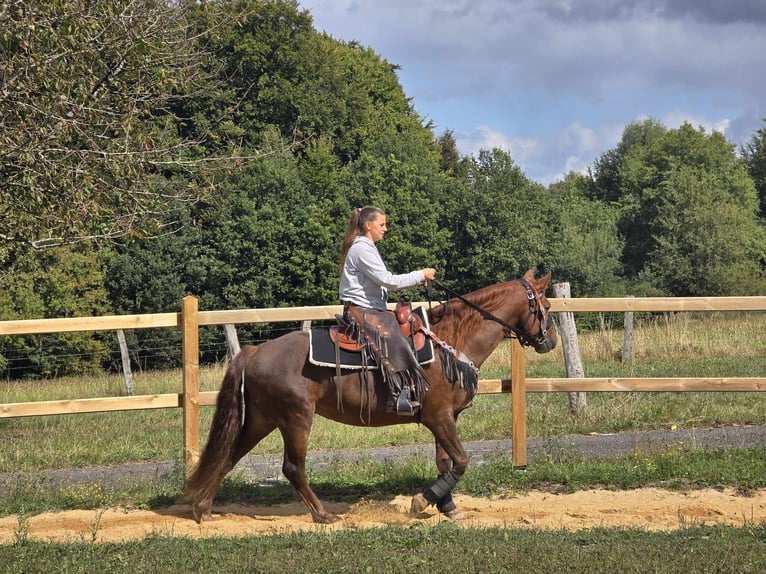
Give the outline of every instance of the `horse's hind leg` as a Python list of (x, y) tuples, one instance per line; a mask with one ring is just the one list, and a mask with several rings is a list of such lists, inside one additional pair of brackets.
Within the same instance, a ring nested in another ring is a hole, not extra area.
[(239, 460), (247, 454), (258, 443), (275, 429), (276, 425), (266, 420), (263, 416), (259, 414), (256, 407), (250, 406), (246, 411), (245, 422), (237, 438), (232, 456), (228, 464), (222, 470), (218, 477), (214, 488), (209, 490), (210, 493), (195, 501), (192, 508), (193, 514), (198, 522), (212, 520), (212, 505), (214, 496), (227, 474), (232, 470)]
[(327, 512), (322, 504), (308, 484), (305, 466), (310, 428), (310, 421), (308, 428), (302, 428), (298, 425), (293, 426), (296, 420), (288, 427), (280, 427), (284, 443), (283, 473), (297, 491), (308, 508), (314, 522), (325, 524), (333, 523), (342, 520), (340, 516)]

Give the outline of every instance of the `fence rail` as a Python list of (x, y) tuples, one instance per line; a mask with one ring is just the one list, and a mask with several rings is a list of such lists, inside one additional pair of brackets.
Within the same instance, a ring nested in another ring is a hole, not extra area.
[[(216, 404), (217, 391), (199, 392), (199, 327), (230, 324), (334, 320), (342, 310), (339, 305), (307, 307), (206, 311), (198, 311), (196, 297), (186, 297), (182, 302), (181, 312), (152, 314), (6, 321), (0, 322), (0, 335), (16, 335), (154, 328), (180, 328), (182, 332), (183, 362), (183, 392), (178, 394), (144, 395), (128, 397), (98, 398), (0, 404), (0, 418), (168, 408), (182, 408), (184, 425), (184, 458), (189, 470), (199, 458), (199, 407)], [(511, 356), (511, 379), (488, 379), (479, 381), (479, 393), (510, 393), (512, 398), (512, 430), (514, 464), (518, 467), (526, 466), (526, 408), (525, 397), (527, 392), (603, 392), (640, 391), (706, 392), (727, 391), (766, 391), (766, 377), (670, 378), (526, 378), (525, 354), (519, 343), (512, 339)], [(631, 298), (551, 298), (551, 312), (636, 312), (766, 311), (766, 296), (751, 297)]]

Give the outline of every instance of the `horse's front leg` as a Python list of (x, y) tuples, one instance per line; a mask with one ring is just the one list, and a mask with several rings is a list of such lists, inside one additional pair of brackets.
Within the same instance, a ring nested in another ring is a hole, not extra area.
[(435, 505), (438, 510), (452, 520), (460, 520), (464, 518), (462, 514), (457, 508), (452, 498), (452, 490), (459, 479), (464, 473), (468, 464), (468, 458), (457, 435), (456, 421), (452, 419), (432, 429), (436, 438), (436, 464), (439, 474), (435, 482), (413, 497), (410, 510), (414, 513), (421, 512), (431, 505)]
[[(462, 514), (457, 509), (452, 497), (451, 488), (446, 492), (434, 503), (436, 507), (441, 513), (445, 514), (453, 520), (459, 520), (463, 518)], [(443, 447), (437, 441), (436, 446), (436, 464), (439, 477), (448, 476), (451, 472), (453, 464), (452, 460)]]

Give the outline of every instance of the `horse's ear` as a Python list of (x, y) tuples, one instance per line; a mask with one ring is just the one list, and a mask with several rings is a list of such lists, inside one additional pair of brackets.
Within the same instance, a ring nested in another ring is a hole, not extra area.
[(535, 269), (533, 268), (529, 268), (523, 276), (524, 279), (528, 281), (534, 281), (535, 279)]
[(543, 293), (547, 288), (550, 281), (552, 275), (550, 271), (545, 275), (543, 276), (537, 281), (540, 286)]

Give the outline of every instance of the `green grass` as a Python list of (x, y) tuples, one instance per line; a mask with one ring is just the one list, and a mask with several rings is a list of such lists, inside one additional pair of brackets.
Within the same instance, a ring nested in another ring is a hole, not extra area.
[[(633, 452), (620, 457), (587, 459), (558, 444), (552, 444), (522, 472), (515, 470), (512, 458), (501, 453), (472, 465), (458, 483), (456, 492), (478, 497), (525, 492), (532, 490), (573, 491), (594, 488), (629, 489), (650, 486), (671, 489), (713, 487), (718, 488), (729, 487), (743, 494), (766, 487), (766, 447), (735, 449), (696, 448), (676, 446), (660, 450)], [(128, 484), (103, 485), (99, 483), (71, 484), (67, 483), (49, 484), (44, 481), (45, 472), (10, 476), (0, 486), (0, 516), (34, 514), (46, 511), (73, 509), (99, 509), (117, 505), (144, 508), (160, 508), (179, 501), (184, 479), (183, 465), (178, 464), (166, 474), (148, 478), (137, 477)], [(354, 502), (364, 499), (385, 499), (394, 494), (414, 494), (432, 482), (436, 472), (432, 454), (428, 452), (400, 461), (380, 461), (364, 458), (352, 461), (337, 460), (329, 470), (309, 470), (311, 485), (321, 499)], [(296, 501), (298, 497), (291, 485), (283, 478), (263, 484), (235, 469), (224, 481), (216, 496), (216, 502), (267, 505)]]
[(115, 544), (91, 544), (87, 543), (53, 544), (20, 540), (14, 545), (0, 546), (0, 571), (4, 573), (51, 572), (88, 573), (92, 572), (189, 574), (198, 572), (257, 573), (280, 573), (291, 572), (331, 574), (344, 572), (385, 574), (392, 573), (442, 574), (446, 572), (539, 573), (572, 572), (613, 574), (683, 572), (706, 573), (758, 574), (766, 570), (766, 527), (755, 525), (741, 528), (721, 527), (697, 527), (662, 533), (628, 530), (541, 531), (530, 529), (465, 529), (443, 522), (436, 527), (410, 528), (390, 527), (372, 530), (305, 533), (231, 539), (179, 539), (160, 536), (143, 541)]
[[(117, 503), (140, 505), (164, 504), (178, 496), (183, 482), (181, 409), (154, 410), (0, 419), (0, 432), (4, 448), (0, 450), (0, 472), (9, 476), (1, 486), (0, 512), (7, 513), (63, 508), (97, 508)], [(644, 376), (763, 376), (766, 371), (766, 315), (753, 313), (744, 317), (720, 314), (703, 318), (680, 314), (670, 321), (653, 321), (636, 329), (635, 360), (627, 365), (620, 363), (617, 351), (622, 345), (620, 332), (608, 330), (584, 334), (579, 338), (587, 375)], [(588, 393), (588, 410), (577, 416), (569, 415), (567, 393), (529, 393), (528, 398), (528, 436), (550, 438), (576, 433), (595, 433), (737, 424), (766, 424), (766, 393), (648, 393)], [(349, 473), (384, 477), (383, 488), (406, 492), (433, 477), (433, 440), (427, 428), (411, 424), (372, 429), (349, 427), (317, 417), (311, 437), (310, 450), (325, 450), (409, 444), (422, 446), (423, 457), (406, 469), (386, 465), (354, 466)], [(42, 479), (46, 470), (112, 465), (141, 461), (176, 461), (176, 469), (169, 475), (107, 489), (90, 485), (62, 488), (44, 486)], [(0, 382), (0, 402), (12, 402), (124, 395), (122, 378), (104, 375), (97, 377)], [(458, 426), (464, 441), (511, 438), (510, 396), (506, 395), (478, 395), (473, 406), (461, 415)], [(579, 466), (598, 469), (591, 477), (580, 478), (581, 470), (573, 460), (557, 460), (559, 471), (550, 470), (543, 461), (535, 461), (534, 470), (521, 475), (528, 489), (547, 481), (561, 485), (596, 484), (629, 484), (638, 473), (620, 476), (633, 461), (611, 461), (611, 470), (583, 460)], [(134, 379), (137, 394), (179, 393), (181, 389), (181, 372), (137, 373)], [(528, 351), (528, 376), (561, 376), (562, 359), (554, 353), (540, 356)], [(683, 484), (686, 476), (696, 476), (702, 483), (719, 484), (722, 479), (706, 473), (686, 459), (675, 476), (648, 478), (644, 481)], [(493, 467), (486, 465), (471, 467), (460, 488), (468, 488), (474, 475), (478, 485), (495, 484), (512, 489), (524, 486), (481, 475)], [(503, 344), (487, 362), (482, 377), (492, 378), (491, 370), (508, 369), (509, 345)], [(203, 390), (217, 390), (224, 370), (221, 365), (202, 369), (200, 383)], [(255, 454), (281, 454), (280, 434), (274, 433), (254, 449)], [(742, 489), (756, 488), (743, 469), (726, 483)], [(214, 408), (202, 408), (201, 423), (204, 443)], [(295, 497), (291, 487), (271, 490), (273, 496)], [(710, 467), (736, 467), (737, 457), (726, 455), (728, 459)], [(231, 486), (239, 497), (253, 485), (235, 483)], [(657, 453), (655, 463), (661, 469), (668, 461)], [(672, 345), (670, 335), (683, 338), (684, 345)], [(368, 487), (358, 486), (341, 490), (353, 494)], [(535, 478), (538, 469), (549, 476)], [(392, 478), (391, 473), (400, 473), (403, 478)], [(337, 472), (330, 481), (338, 484)], [(651, 353), (646, 345), (654, 341)]]
[[(692, 527), (664, 533), (629, 530), (546, 531), (530, 529), (466, 529), (445, 522), (434, 527), (307, 533), (228, 539), (182, 540), (160, 534), (144, 541), (101, 545), (79, 540), (64, 544), (35, 543), (25, 537), (25, 517), (48, 509), (101, 508), (118, 505), (158, 508), (176, 502), (183, 486), (183, 465), (177, 461), (171, 473), (111, 487), (94, 484), (46, 484), (44, 470), (151, 460), (181, 460), (181, 411), (157, 410), (119, 413), (0, 419), (0, 472), (11, 473), (0, 486), (0, 515), (18, 514), (19, 526), (15, 544), (0, 545), (0, 573), (51, 571), (82, 572), (376, 572), (498, 572), (766, 572), (766, 525), (753, 524), (742, 527)], [(550, 446), (523, 472), (513, 470), (513, 461), (503, 454), (469, 468), (456, 491), (477, 496), (515, 494), (535, 489), (565, 491), (589, 488), (631, 488), (649, 486), (676, 489), (729, 486), (743, 493), (766, 487), (766, 448), (734, 449), (704, 449), (676, 447), (606, 459), (582, 459), (555, 439), (565, 434), (728, 424), (766, 424), (765, 393), (588, 393), (588, 411), (574, 418), (568, 413), (565, 393), (529, 394), (528, 399), (528, 435), (550, 438)], [(766, 371), (766, 316), (717, 314), (713, 319), (680, 315), (637, 328), (633, 363), (623, 364), (619, 361), (620, 333), (609, 329), (580, 337), (586, 376), (763, 376)], [(402, 444), (423, 444), (423, 455), (398, 463), (381, 463), (371, 459), (335, 464), (331, 472), (312, 472), (309, 478), (319, 497), (329, 500), (361, 500), (415, 492), (434, 479), (431, 433), (415, 424), (364, 430), (317, 419), (310, 446), (313, 450)], [(90, 378), (0, 383), (0, 403), (124, 395), (121, 378), (103, 376)], [(461, 416), (459, 427), (464, 440), (509, 438), (511, 433), (510, 397), (484, 394)], [(216, 501), (264, 504), (298, 500), (294, 490), (282, 479), (262, 488), (237, 471), (225, 479)], [(180, 393), (180, 373), (136, 373), (136, 394)], [(563, 377), (563, 361), (558, 350), (546, 356), (528, 353), (528, 377)], [(503, 344), (483, 367), (482, 378), (507, 378), (508, 346)], [(222, 375), (220, 366), (201, 372), (202, 390), (216, 390)], [(281, 440), (274, 434), (255, 449), (260, 453), (281, 452)], [(202, 429), (206, 434), (213, 408), (202, 409)]]
[[(586, 376), (675, 376), (762, 377), (766, 372), (766, 314), (690, 313), (659, 317), (637, 326), (634, 332), (634, 361), (623, 365), (618, 356), (622, 347), (622, 331), (610, 329), (582, 334), (579, 339)], [(154, 410), (0, 419), (0, 433), (5, 448), (0, 449), (0, 473), (114, 464), (139, 461), (177, 460), (183, 451), (181, 409)], [(530, 437), (584, 433), (737, 424), (766, 424), (766, 392), (671, 393), (588, 393), (588, 410), (575, 418), (569, 414), (567, 393), (530, 393), (527, 398), (527, 432)], [(428, 429), (412, 424), (370, 429), (348, 427), (317, 417), (312, 433), (310, 449), (318, 450), (410, 444), (431, 448), (432, 438)], [(118, 375), (35, 381), (0, 381), (0, 403), (125, 395), (124, 383)], [(511, 437), (510, 397), (506, 395), (478, 395), (473, 406), (460, 416), (459, 429), (463, 440), (502, 439)], [(182, 388), (180, 371), (135, 373), (134, 382), (136, 394), (180, 393)], [(564, 377), (563, 357), (560, 347), (545, 356), (527, 350), (527, 377)], [(504, 342), (482, 367), (482, 378), (508, 378), (511, 346)], [(221, 365), (201, 369), (200, 382), (201, 390), (217, 390), (224, 373)], [(282, 448), (280, 434), (274, 433), (255, 448), (254, 453), (280, 453)], [(214, 408), (206, 407), (201, 410), (202, 441), (206, 438)]]

